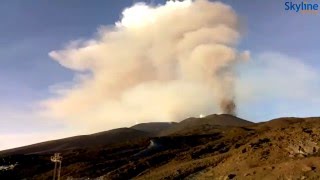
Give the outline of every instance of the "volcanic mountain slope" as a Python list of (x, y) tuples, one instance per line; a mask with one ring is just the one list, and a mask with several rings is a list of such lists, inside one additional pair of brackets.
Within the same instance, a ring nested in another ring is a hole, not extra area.
[(165, 130), (177, 124), (178, 123), (171, 122), (173, 123), (161, 122), (154, 122), (150, 123), (143, 123), (132, 126), (131, 128), (137, 130), (147, 132), (151, 134), (156, 135)]
[(189, 135), (203, 133), (207, 134), (209, 130), (210, 131), (216, 129), (220, 129), (223, 127), (227, 128), (230, 127), (243, 127), (255, 124), (251, 122), (231, 115), (226, 114), (216, 115), (218, 114), (215, 114), (200, 118), (191, 117), (180, 122), (181, 123), (174, 124), (168, 128), (163, 130), (160, 134), (161, 135), (177, 135), (181, 134), (182, 135), (191, 134)]
[[(192, 131), (171, 130), (174, 126), (185, 123), (184, 121), (169, 127), (157, 137), (144, 137), (121, 143), (113, 143), (106, 146), (96, 146), (61, 150), (63, 158), (62, 169), (62, 179), (83, 178), (118, 179), (247, 179), (320, 179), (320, 155), (319, 151), (320, 145), (320, 118), (282, 118), (263, 123), (255, 124), (229, 115), (213, 115), (211, 120), (216, 122), (214, 123), (208, 120), (209, 124), (201, 122), (193, 124)], [(11, 170), (0, 170), (0, 179), (51, 179), (53, 164), (48, 160), (53, 153), (18, 154), (12, 151), (12, 155), (1, 155), (0, 160), (0, 166), (16, 165)], [(243, 125), (229, 125), (215, 124), (219, 119), (223, 120), (225, 118), (231, 118), (225, 122), (232, 121), (237, 122), (248, 122)]]
[(150, 133), (129, 128), (118, 128), (120, 129), (115, 129), (108, 131), (93, 134), (89, 135), (84, 135), (67, 138), (40, 143), (18, 148), (7, 150), (0, 152), (0, 155), (19, 154), (32, 154), (47, 153), (66, 150), (71, 149), (85, 148), (99, 146), (103, 146), (120, 142), (124, 142), (136, 139), (146, 138), (151, 136)]

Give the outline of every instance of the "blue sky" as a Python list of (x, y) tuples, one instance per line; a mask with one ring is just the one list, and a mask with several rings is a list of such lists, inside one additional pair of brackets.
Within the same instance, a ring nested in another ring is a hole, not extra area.
[[(1, 2), (0, 11), (0, 106), (0, 136), (15, 136), (11, 139), (19, 138), (24, 141), (19, 135), (26, 137), (30, 134), (46, 132), (57, 132), (68, 131), (69, 127), (65, 127), (63, 123), (53, 120), (42, 120), (30, 114), (34, 103), (48, 97), (52, 96), (50, 89), (56, 84), (72, 81), (74, 73), (62, 67), (48, 56), (49, 51), (63, 48), (69, 42), (76, 39), (87, 39), (93, 36), (100, 25), (111, 25), (118, 21), (122, 10), (132, 4), (132, 0), (105, 0), (77, 0), (63, 1), (35, 0), (31, 1), (19, 0), (7, 0)], [(225, 0), (224, 3), (231, 5), (241, 19), (241, 28), (243, 35), (238, 49), (250, 50), (252, 57), (252, 62), (242, 68), (242, 77), (254, 76), (264, 71), (263, 66), (272, 70), (277, 61), (286, 61), (286, 65), (279, 65), (279, 69), (283, 67), (291, 67), (290, 61), (295, 67), (287, 72), (295, 75), (287, 78), (285, 74), (280, 74), (279, 88), (283, 86), (283, 81), (291, 82), (287, 87), (291, 87), (293, 91), (302, 91), (312, 95), (313, 99), (302, 94), (300, 99), (281, 97), (281, 93), (270, 96), (259, 97), (244, 106), (240, 111), (240, 115), (254, 121), (268, 120), (282, 115), (295, 116), (316, 116), (319, 111), (318, 103), (319, 95), (316, 91), (320, 89), (319, 79), (320, 63), (319, 44), (320, 38), (319, 34), (320, 30), (319, 15), (303, 14), (285, 11), (284, 1), (274, 0), (267, 1), (235, 0)], [(15, 146), (0, 139), (0, 149)], [(245, 82), (260, 80), (247, 78)], [(271, 64), (266, 63), (269, 58), (273, 59)], [(301, 78), (296, 86), (294, 80)], [(299, 85), (311, 87), (306, 90)], [(305, 72), (314, 72), (305, 77)], [(259, 63), (263, 65), (252, 70)], [(164, 1), (153, 1), (158, 4)], [(299, 71), (301, 66), (306, 67)], [(263, 79), (267, 84), (269, 80)], [(273, 71), (267, 71), (268, 75)], [(296, 72), (294, 68), (299, 68)]]

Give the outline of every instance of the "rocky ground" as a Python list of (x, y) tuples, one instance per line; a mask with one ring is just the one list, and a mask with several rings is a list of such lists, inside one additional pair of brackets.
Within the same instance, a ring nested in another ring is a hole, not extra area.
[[(214, 115), (201, 119), (193, 118), (169, 126), (165, 125), (157, 134), (143, 136), (129, 141), (105, 144), (71, 148), (59, 150), (63, 157), (62, 170), (61, 174), (63, 179), (89, 178), (94, 179), (220, 179), (320, 179), (320, 118), (282, 118), (256, 124), (228, 115)], [(28, 152), (26, 148), (22, 151), (8, 151), (0, 152), (0, 174), (0, 179), (52, 179), (53, 164), (49, 161), (53, 151)], [(148, 130), (148, 125), (143, 124), (143, 128)], [(225, 118), (228, 124), (223, 124)]]

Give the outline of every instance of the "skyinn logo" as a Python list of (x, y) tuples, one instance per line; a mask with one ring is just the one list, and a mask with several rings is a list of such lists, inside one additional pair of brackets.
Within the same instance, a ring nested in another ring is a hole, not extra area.
[(319, 5), (318, 3), (314, 3), (306, 2), (303, 1), (299, 3), (289, 2), (285, 2), (285, 10), (288, 11), (292, 11), (298, 13), (304, 13), (315, 14), (319, 13)]

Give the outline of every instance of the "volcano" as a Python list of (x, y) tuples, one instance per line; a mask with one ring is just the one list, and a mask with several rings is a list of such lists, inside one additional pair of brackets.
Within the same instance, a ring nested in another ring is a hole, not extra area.
[(189, 118), (177, 123), (149, 123), (139, 124), (129, 128), (121, 128), (89, 135), (73, 137), (41, 143), (0, 152), (0, 179), (51, 179), (53, 174), (53, 164), (49, 161), (52, 154), (58, 152), (63, 156), (61, 175), (63, 179), (81, 178), (122, 179), (241, 179), (274, 179), (289, 178), (320, 179), (320, 173), (320, 129), (319, 118), (280, 118), (260, 123), (255, 123), (230, 115), (223, 114), (219, 115), (214, 114), (201, 118)]

